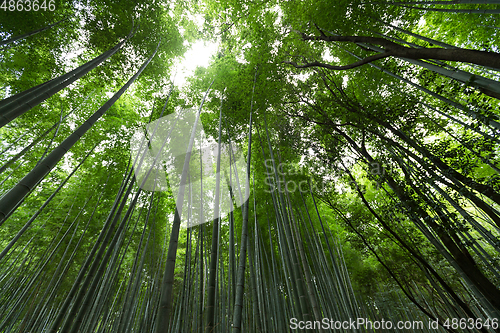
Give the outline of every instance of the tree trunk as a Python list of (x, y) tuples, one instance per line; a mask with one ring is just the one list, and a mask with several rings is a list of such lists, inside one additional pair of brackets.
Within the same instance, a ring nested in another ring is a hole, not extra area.
[(2, 222), (5, 218), (18, 203), (25, 198), (28, 194), (55, 166), (70, 149), (118, 99), (129, 87), (133, 83), (146, 67), (152, 59), (156, 53), (160, 44), (159, 43), (149, 60), (148, 58), (134, 76), (97, 111), (83, 124), (58, 146), (14, 187), (4, 196), (0, 200), (0, 222)]
[(300, 33), (303, 40), (317, 40), (335, 42), (342, 42), (365, 43), (383, 46), (386, 53), (384, 57), (393, 56), (414, 59), (433, 59), (453, 61), (464, 62), (500, 69), (500, 54), (494, 52), (482, 51), (459, 48), (450, 49), (436, 48), (422, 48), (418, 49), (406, 47), (382, 38), (375, 37), (355, 36), (310, 36), (304, 33)]
[(205, 331), (207, 333), (212, 333), (214, 328), (215, 318), (215, 305), (216, 281), (218, 262), (219, 231), (220, 217), (219, 206), (220, 208), (220, 164), (221, 146), (222, 124), (222, 96), (221, 101), (219, 119), (218, 148), (217, 156), (216, 177), (215, 197), (214, 204), (214, 213), (212, 237), (210, 266), (209, 270), (208, 293), (206, 310), (207, 316), (207, 321)]
[(68, 17), (65, 18), (52, 24), (50, 24), (44, 27), (37, 30), (32, 31), (22, 35), (17, 36), (7, 40), (1, 41), (0, 42), (0, 46), (5, 45), (6, 45), (15, 41), (29, 37), (38, 33), (49, 29), (54, 26), (55, 26), (68, 19), (70, 18)]
[(89, 72), (118, 51), (121, 47), (131, 36), (133, 31), (129, 36), (119, 43), (116, 46), (90, 61), (66, 74), (63, 75), (56, 79), (51, 80), (44, 84), (39, 85), (37, 89), (32, 90), (28, 95), (22, 92), (15, 96), (12, 96), (12, 101), (0, 108), (0, 128), (44, 101), (61, 90)]
[(213, 83), (213, 80), (202, 101), (196, 117), (185, 157), (180, 183), (179, 192), (177, 198), (174, 219), (170, 236), (167, 257), (167, 261), (161, 285), (160, 301), (157, 314), (156, 323), (156, 333), (167, 333), (168, 329), (172, 307), (173, 287), (176, 256), (178, 245), (178, 240), (180, 228), (182, 209), (184, 198), (190, 159), (193, 147), (194, 141), (202, 107), (204, 102)]
[[(495, 307), (497, 311), (500, 310), (500, 290), (489, 281), (480, 270), (466, 249), (459, 247), (453, 238), (445, 231), (443, 227), (437, 224), (426, 211), (421, 208), (414, 200), (407, 195), (403, 188), (398, 185), (390, 175), (385, 175), (385, 179), (390, 187), (394, 192), (402, 203), (408, 206), (411, 210), (419, 215), (432, 229), (436, 233), (443, 244), (451, 255), (454, 261), (488, 301)], [(348, 135), (336, 128), (333, 129), (347, 140), (352, 147), (368, 160), (369, 163), (375, 163), (375, 161), (367, 151), (360, 148)], [(425, 198), (418, 188), (413, 187), (420, 197)]]
[[(245, 278), (246, 260), (247, 260), (248, 232), (249, 208), (249, 186), (246, 186), (246, 197), (247, 199), (243, 205), (243, 211), (242, 230), (240, 242), (240, 252), (239, 256), (236, 283), (235, 300), (233, 314), (232, 333), (236, 333), (241, 332), (241, 328), (243, 303), (243, 298)], [(246, 179), (250, 179), (251, 146), (252, 142), (252, 123), (253, 101), (253, 93), (252, 96), (252, 100), (249, 125), (249, 131), (248, 138), (249, 136), (247, 159), (247, 168)], [(254, 90), (257, 73), (256, 71), (254, 79)]]

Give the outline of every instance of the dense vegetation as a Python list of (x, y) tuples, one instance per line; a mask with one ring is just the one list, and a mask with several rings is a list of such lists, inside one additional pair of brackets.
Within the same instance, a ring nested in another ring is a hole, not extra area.
[[(500, 6), (497, 1), (245, 1), (240, 0), (148, 2), (98, 0), (93, 2), (55, 1), (55, 10), (23, 11), (0, 8), (0, 203), (0, 332), (286, 332), (290, 331), (421, 332), (496, 332), (500, 315), (500, 80)], [(165, 173), (170, 162), (179, 169), (180, 189), (172, 178), (160, 185), (160, 177), (151, 177), (148, 184), (135, 168), (142, 157), (131, 154), (130, 145), (134, 133), (150, 135), (149, 154), (159, 147), (149, 123), (191, 108), (210, 139), (231, 148), (221, 152), (211, 171), (221, 176), (206, 182), (212, 187), (201, 195), (191, 179), (201, 179), (206, 173), (197, 132), (190, 129), (182, 133), (187, 143), (181, 159), (157, 164), (155, 171)], [(202, 39), (217, 42), (220, 49), (207, 68), (199, 67), (182, 88), (176, 87), (174, 64), (192, 42)], [(358, 326), (334, 327), (333, 323), (358, 320), (425, 323), (407, 328)], [(221, 155), (232, 163), (239, 158), (244, 167), (220, 170)], [(202, 26), (197, 25), (194, 14), (204, 18)], [(200, 204), (202, 196), (214, 201)], [(321, 321), (321, 327), (307, 327)]]

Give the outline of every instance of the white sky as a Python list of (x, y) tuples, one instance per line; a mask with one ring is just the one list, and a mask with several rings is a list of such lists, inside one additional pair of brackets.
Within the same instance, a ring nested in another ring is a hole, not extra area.
[(171, 73), (175, 73), (175, 80), (174, 84), (179, 88), (185, 85), (186, 81), (186, 78), (194, 74), (195, 69), (199, 66), (204, 67), (208, 67), (212, 56), (217, 52), (218, 47), (217, 43), (202, 41), (197, 41), (190, 45), (184, 56), (176, 60), (174, 64), (174, 69)]
[[(191, 44), (186, 41), (183, 44), (189, 48), (184, 55), (184, 57), (177, 58), (174, 64), (173, 72), (175, 76), (175, 80), (174, 84), (179, 88), (183, 87), (186, 82), (186, 78), (194, 74), (195, 69), (199, 66), (204, 67), (208, 67), (212, 56), (217, 52), (218, 47), (217, 43), (199, 40)], [(205, 20), (202, 14), (197, 14), (187, 13), (187, 17), (195, 23), (201, 31)], [(179, 32), (184, 33), (183, 28), (181, 27)]]

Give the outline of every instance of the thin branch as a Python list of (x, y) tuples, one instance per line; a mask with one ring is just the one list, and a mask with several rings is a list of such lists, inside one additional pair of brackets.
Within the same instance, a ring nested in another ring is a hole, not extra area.
[(419, 1), (397, 2), (368, 2), (363, 4), (372, 4), (395, 5), (414, 5), (412, 4), (419, 5), (425, 4), (434, 5), (443, 5), (466, 4), (496, 4), (500, 3), (500, 1), (496, 0), (465, 0), (467, 1), (461, 0), (450, 0), (446, 1)]
[(490, 9), (492, 10), (486, 9), (454, 9), (432, 8), (418, 7), (414, 6), (400, 5), (402, 7), (413, 9), (429, 11), (442, 12), (464, 13), (471, 14), (498, 14), (500, 13), (500, 9)]
[(390, 52), (386, 52), (373, 55), (361, 60), (351, 64), (343, 66), (335, 66), (323, 63), (317, 62), (317, 61), (300, 65), (294, 62), (290, 61), (284, 61), (283, 63), (292, 65), (297, 68), (321, 67), (333, 70), (346, 70), (358, 67), (371, 62), (388, 57), (392, 55)]
[(343, 42), (363, 43), (367, 43), (375, 45), (379, 45), (384, 47), (388, 50), (402, 48), (403, 46), (383, 38), (376, 37), (360, 36), (328, 36), (324, 35), (320, 36), (312, 36), (302, 32), (293, 30), (300, 35), (304, 41), (309, 40), (320, 40), (332, 42), (332, 41)]

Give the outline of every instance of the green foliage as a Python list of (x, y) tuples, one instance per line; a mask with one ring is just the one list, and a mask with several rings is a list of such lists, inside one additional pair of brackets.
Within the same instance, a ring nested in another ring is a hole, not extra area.
[[(203, 38), (219, 42), (219, 51), (207, 68), (198, 67), (184, 88), (171, 92), (164, 116), (179, 108), (197, 108), (208, 87), (212, 84), (200, 118), (208, 137), (217, 138), (219, 111), (222, 99), (222, 140), (246, 152), (250, 111), (253, 119), (249, 237), (244, 303), (244, 324), (246, 331), (286, 331), (286, 318), (316, 316), (347, 318), (355, 315), (421, 318), (423, 310), (441, 318), (494, 316), (500, 276), (498, 269), (500, 220), (498, 211), (500, 186), (497, 130), (489, 125), (500, 116), (498, 100), (475, 87), (475, 79), (462, 83), (400, 59), (389, 58), (373, 63), (385, 71), (367, 64), (344, 72), (314, 67), (299, 70), (283, 61), (349, 64), (374, 53), (364, 45), (303, 40), (299, 34), (322, 35), (386, 36), (424, 47), (434, 47), (429, 42), (383, 24), (387, 22), (418, 35), (460, 47), (498, 52), (498, 23), (495, 15), (421, 11), (390, 3), (351, 1), (183, 1), (174, 3), (103, 0), (95, 2), (59, 2), (55, 12), (24, 13), (14, 12), (0, 22), (0, 36), (4, 39), (27, 33), (69, 16), (69, 20), (40, 33), (11, 44), (0, 55), (0, 96), (7, 97), (63, 74), (110, 49), (135, 29), (132, 37), (118, 53), (67, 88), (0, 129), (0, 150), (8, 149), (0, 156), (2, 196), (33, 168), (124, 85), (161, 42), (156, 56), (131, 88), (95, 123), (0, 228), (0, 249), (4, 249), (32, 216), (39, 214), (0, 263), (0, 302), (7, 305), (0, 313), (0, 330), (9, 327), (21, 332), (32, 318), (43, 318), (45, 310), (59, 311), (89, 253), (114, 216), (117, 222), (110, 235), (123, 226), (123, 232), (103, 246), (110, 258), (92, 259), (105, 266), (96, 275), (96, 289), (81, 290), (98, 301), (69, 309), (68, 323), (79, 315), (88, 330), (149, 331), (154, 327), (175, 207), (172, 191), (139, 193), (132, 174), (130, 195), (124, 197), (126, 173), (131, 169), (129, 147), (132, 134), (160, 116), (173, 75), (171, 67), (188, 43)], [(197, 331), (203, 327), (213, 231), (209, 224), (180, 231), (173, 278), (173, 331)], [(216, 328), (222, 332), (230, 330), (233, 320), (235, 286), (243, 213), (240, 207), (220, 221), (218, 245)], [(497, 75), (485, 67), (447, 62), (475, 75), (497, 80)], [(39, 208), (85, 157), (84, 162), (42, 212)], [(205, 22), (201, 30), (192, 19), (192, 14), (203, 15)], [(443, 96), (439, 100), (409, 82)], [(37, 143), (18, 159), (16, 155), (32, 142)], [(191, 161), (191, 171), (200, 169), (199, 161)], [(50, 278), (64, 276), (56, 287)], [(462, 110), (453, 106), (452, 100), (463, 105)], [(63, 274), (59, 264), (69, 264)], [(51, 299), (42, 292), (55, 291)], [(455, 9), (473, 8), (464, 4)]]

